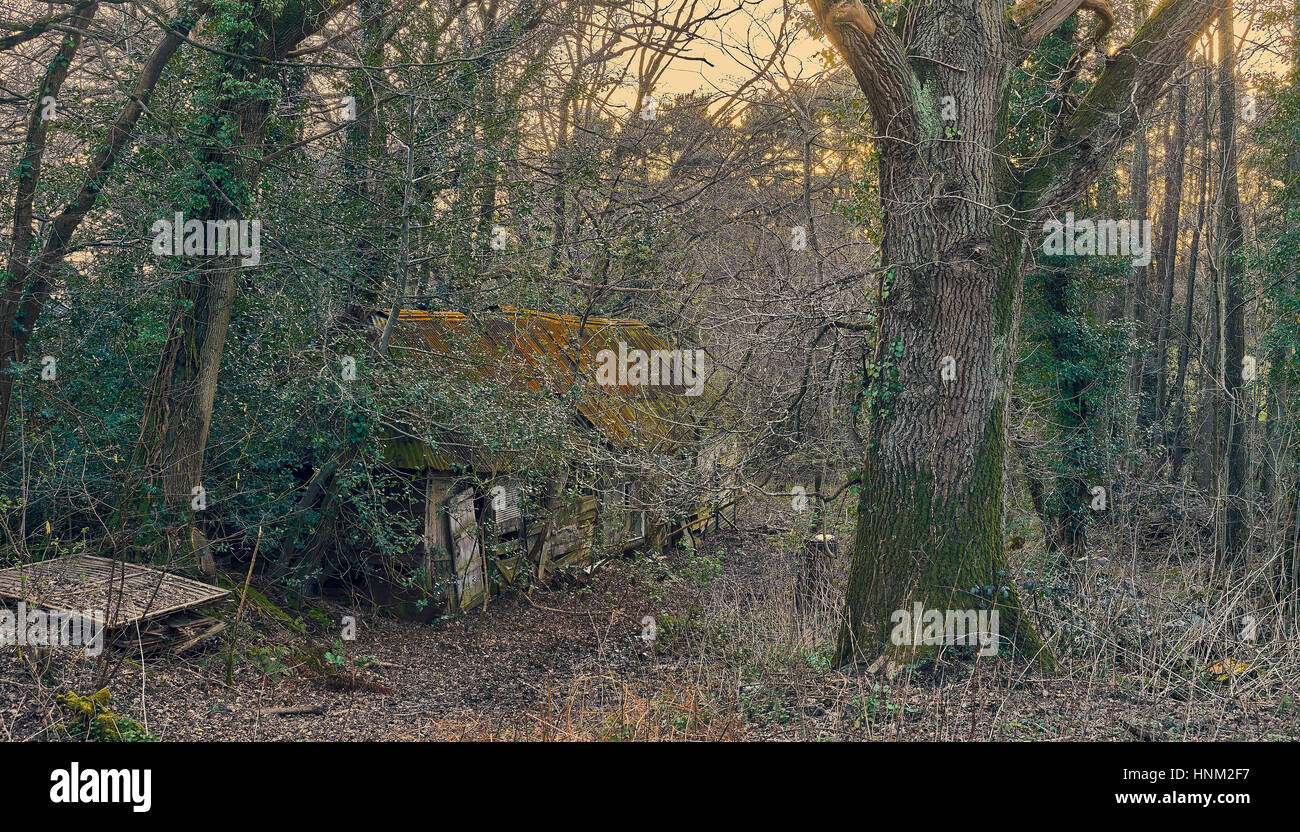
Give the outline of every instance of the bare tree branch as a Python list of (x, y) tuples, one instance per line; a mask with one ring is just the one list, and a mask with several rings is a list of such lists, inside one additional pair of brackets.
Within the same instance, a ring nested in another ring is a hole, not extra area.
[(859, 0), (809, 0), (809, 5), (824, 32), (846, 61), (870, 103), (876, 128), (881, 135), (898, 141), (886, 144), (909, 146), (915, 143), (918, 120), (914, 90), (915, 84), (904, 46), (895, 33), (884, 24), (876, 10)]
[(1093, 11), (1099, 18), (1098, 26), (1091, 39), (1097, 43), (1114, 24), (1113, 10), (1107, 0), (1022, 0), (1009, 11), (1010, 18), (1019, 28), (1020, 43), (1026, 52), (1031, 51), (1049, 34), (1078, 10)]
[(1107, 60), (1106, 66), (1065, 126), (1062, 135), (1039, 154), (1024, 175), (1021, 207), (1038, 215), (1055, 210), (1077, 198), (1138, 126), (1140, 119), (1155, 104), (1171, 76), (1216, 15), (1215, 0), (1166, 0), (1137, 32), (1132, 40)]

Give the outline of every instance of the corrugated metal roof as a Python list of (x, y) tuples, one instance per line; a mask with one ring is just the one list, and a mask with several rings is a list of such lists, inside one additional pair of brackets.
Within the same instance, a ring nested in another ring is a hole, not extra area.
[[(659, 351), (673, 349), (646, 324), (636, 320), (558, 315), (508, 307), (493, 315), (472, 317), (452, 312), (400, 311), (392, 342), (393, 354), (417, 361), (430, 361), (430, 370), (466, 379), (495, 380), (505, 384), (523, 384), (539, 394), (571, 396), (578, 412), (606, 438), (614, 444), (639, 446), (666, 452), (689, 436), (690, 426), (680, 421), (681, 409), (693, 400), (685, 395), (686, 385), (610, 385), (597, 383), (598, 356), (603, 349), (618, 352), (621, 341), (627, 350)], [(424, 457), (424, 462), (437, 468), (450, 461), (431, 449), (404, 448), (403, 456)], [(386, 318), (387, 309), (375, 314)]]

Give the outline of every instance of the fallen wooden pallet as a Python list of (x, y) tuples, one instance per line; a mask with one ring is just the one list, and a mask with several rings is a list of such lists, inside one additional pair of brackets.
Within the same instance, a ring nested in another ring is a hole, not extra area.
[[(167, 617), (227, 597), (230, 591), (147, 566), (86, 555), (73, 555), (0, 570), (0, 599), (25, 602), (45, 609), (87, 613), (112, 631), (137, 624), (144, 631), (144, 623)], [(180, 629), (189, 630), (195, 624), (187, 620), (181, 623)]]
[(190, 611), (181, 611), (145, 621), (137, 626), (120, 627), (109, 631), (109, 643), (111, 647), (152, 655), (160, 653), (180, 654), (218, 635), (226, 629), (226, 624), (211, 616), (203, 616)]

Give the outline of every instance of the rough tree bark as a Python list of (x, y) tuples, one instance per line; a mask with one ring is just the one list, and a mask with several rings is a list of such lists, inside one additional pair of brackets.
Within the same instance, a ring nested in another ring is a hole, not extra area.
[[(1214, 0), (1168, 0), (1106, 66), (1077, 109), (1060, 119), (1054, 139), (1037, 157), (1017, 166), (1004, 153), (1011, 72), (1059, 21), (1085, 7), (1109, 27), (1110, 8), (1092, 0), (1029, 0), (1009, 12), (993, 0), (946, 0), (902, 6), (897, 27), (886, 26), (873, 4), (852, 0), (809, 0), (818, 23), (850, 67), (869, 102), (880, 148), (879, 179), (883, 208), (880, 337), (875, 360), (881, 379), (873, 393), (858, 526), (836, 661), (841, 664), (884, 657), (905, 662), (936, 647), (891, 644), (891, 615), (916, 603), (939, 610), (995, 605), (1002, 611), (1002, 632), (1022, 653), (1047, 668), (1055, 664), (1024, 616), (1008, 569), (1003, 537), (1002, 496), (1006, 414), (1021, 301), (1021, 262), (1030, 233), (1050, 213), (1072, 203), (1114, 155), (1214, 14)], [(956, 106), (956, 121), (942, 120), (944, 104)]]
[(1167, 410), (1168, 346), (1175, 282), (1186, 148), (1186, 84), (1182, 83), (1177, 88), (1171, 138), (1167, 146), (1165, 165), (1165, 192), (1162, 216), (1161, 248), (1157, 263), (1157, 284), (1161, 289), (1161, 303), (1156, 324), (1156, 352), (1153, 364), (1155, 418), (1160, 430), (1164, 432)]
[[(1143, 354), (1135, 348), (1146, 339), (1146, 327), (1149, 322), (1147, 312), (1147, 286), (1149, 274), (1149, 264), (1132, 267), (1125, 292), (1125, 317), (1132, 325), (1134, 342), (1127, 379), (1129, 393), (1134, 403), (1134, 409), (1129, 415), (1125, 437), (1126, 443), (1131, 446), (1134, 441), (1137, 426), (1149, 423), (1143, 396)], [(1130, 169), (1132, 217), (1141, 221), (1149, 218), (1149, 151), (1145, 123), (1134, 132), (1133, 156)], [(1147, 10), (1145, 0), (1135, 2), (1135, 25), (1139, 26), (1144, 22)]]
[(1232, 0), (1219, 0), (1219, 94), (1220, 148), (1222, 163), (1218, 242), (1220, 246), (1220, 266), (1224, 297), (1222, 317), (1224, 394), (1227, 400), (1224, 410), (1225, 464), (1226, 489), (1224, 496), (1223, 546), (1220, 552), (1220, 566), (1234, 566), (1242, 562), (1247, 536), (1245, 494), (1247, 476), (1246, 431), (1247, 392), (1244, 387), (1245, 331), (1245, 300), (1242, 290), (1242, 267), (1238, 257), (1244, 241), (1238, 182), (1238, 152), (1236, 130), (1239, 112), (1235, 79), (1235, 47), (1232, 22)]
[(1193, 313), (1201, 237), (1205, 219), (1209, 176), (1211, 117), (1211, 96), (1209, 71), (1207, 67), (1202, 73), (1203, 100), (1201, 110), (1202, 138), (1201, 164), (1196, 222), (1193, 231), (1187, 270), (1184, 303), (1184, 318), (1176, 365), (1177, 369), (1172, 395), (1175, 407), (1172, 422), (1173, 431), (1170, 478), (1172, 482), (1179, 482), (1184, 461), (1189, 450), (1188, 441), (1189, 427), (1187, 423), (1188, 401), (1186, 382), (1193, 337)]

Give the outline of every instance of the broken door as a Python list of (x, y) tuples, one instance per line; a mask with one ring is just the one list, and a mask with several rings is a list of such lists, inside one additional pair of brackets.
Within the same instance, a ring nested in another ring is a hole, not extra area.
[(485, 576), (485, 561), (475, 509), (474, 491), (467, 487), (451, 497), (449, 512), (451, 538), (453, 543), (455, 575), (458, 602), (461, 611), (484, 601), (486, 583)]

